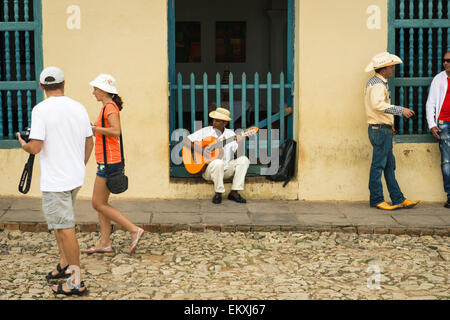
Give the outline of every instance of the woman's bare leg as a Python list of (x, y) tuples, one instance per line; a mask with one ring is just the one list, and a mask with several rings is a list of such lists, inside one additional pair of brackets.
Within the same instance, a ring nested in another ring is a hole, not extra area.
[(92, 202), (93, 208), (98, 212), (101, 235), (101, 239), (99, 244), (94, 248), (101, 249), (110, 246), (111, 220), (123, 226), (131, 234), (132, 242), (137, 237), (138, 227), (130, 221), (117, 209), (108, 204), (110, 193), (106, 185), (106, 179), (96, 176), (94, 187)]

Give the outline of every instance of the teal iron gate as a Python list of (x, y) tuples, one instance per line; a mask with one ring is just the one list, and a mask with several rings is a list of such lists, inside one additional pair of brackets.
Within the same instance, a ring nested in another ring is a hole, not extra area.
[(37, 79), (42, 68), (42, 45), (41, 0), (0, 0), (0, 148), (11, 148), (20, 147), (19, 143), (14, 140), (14, 132), (20, 131), (31, 124), (31, 111), (34, 105), (43, 99), (43, 94), (39, 87)]
[[(194, 74), (191, 74), (189, 79), (183, 79), (180, 73), (176, 74), (175, 65), (175, 0), (168, 0), (168, 16), (169, 78), (169, 109), (170, 147), (171, 156), (175, 146), (180, 146), (182, 135), (177, 133), (185, 129), (191, 133), (202, 127), (208, 126), (209, 121), (208, 115), (212, 108), (221, 107), (229, 109), (233, 120), (229, 124), (229, 129), (245, 129), (250, 126), (256, 126), (267, 133), (264, 139), (256, 138), (245, 143), (246, 152), (253, 150), (259, 160), (261, 149), (266, 150), (267, 155), (271, 157), (271, 151), (280, 146), (289, 138), (293, 138), (294, 46), (294, 24), (295, 20), (294, 5), (294, 0), (287, 0), (287, 75), (282, 72), (274, 77), (269, 73), (262, 78), (257, 72), (249, 77), (244, 73), (237, 78), (232, 72), (221, 76), (218, 72), (212, 82), (205, 73), (200, 81), (196, 79)], [(173, 162), (171, 157), (170, 177), (191, 177), (182, 164)], [(266, 164), (252, 164), (248, 171), (248, 176), (256, 176), (261, 174), (261, 168), (270, 166)], [(280, 135), (276, 140), (271, 140), (274, 122)], [(189, 94), (189, 99), (183, 99), (183, 94), (186, 90)], [(248, 99), (251, 95), (254, 105), (249, 107)], [(187, 102), (189, 108), (188, 119), (184, 107)], [(277, 102), (272, 96), (277, 93)], [(213, 99), (214, 103), (209, 102), (212, 95)], [(226, 99), (222, 98), (225, 91)], [(262, 110), (261, 105), (266, 107)], [(238, 93), (240, 97), (236, 98)], [(279, 79), (278, 83), (274, 82)]]
[(443, 54), (450, 50), (450, 0), (389, 0), (389, 38), (388, 51), (401, 57), (404, 63), (396, 68), (395, 76), (389, 80), (393, 104), (407, 107), (414, 110), (417, 116), (412, 119), (406, 119), (402, 117), (396, 119), (396, 126), (400, 135), (396, 138), (396, 142), (430, 142), (434, 140), (429, 133), (426, 118), (426, 103), (429, 87), (434, 76), (443, 70), (442, 61)]
[[(280, 146), (288, 137), (292, 137), (292, 131), (287, 130), (287, 122), (292, 120), (292, 104), (288, 104), (285, 98), (286, 94), (292, 96), (293, 83), (286, 83), (284, 73), (280, 73), (280, 83), (273, 83), (271, 73), (267, 73), (267, 83), (260, 83), (260, 76), (256, 72), (253, 78), (253, 83), (248, 83), (246, 73), (242, 74), (240, 85), (235, 83), (233, 73), (229, 74), (229, 84), (221, 84), (221, 74), (216, 75), (215, 84), (208, 84), (208, 76), (204, 73), (202, 84), (196, 84), (195, 75), (191, 74), (189, 84), (183, 84), (182, 77), (179, 72), (176, 84), (170, 84), (171, 94), (175, 94), (177, 106), (176, 115), (176, 125), (170, 129), (172, 134), (179, 129), (186, 129), (191, 133), (198, 129), (209, 125), (208, 113), (213, 110), (208, 102), (209, 91), (213, 89), (216, 101), (212, 108), (223, 107), (231, 111), (230, 117), (237, 120), (230, 122), (228, 127), (233, 130), (238, 126), (244, 130), (249, 126), (255, 126), (261, 129), (266, 129), (267, 138), (263, 140), (257, 137), (249, 142), (245, 141), (245, 150), (254, 149), (258, 159), (260, 149), (267, 150), (267, 156), (271, 157), (271, 150)], [(185, 123), (183, 117), (183, 90), (188, 90), (190, 94), (190, 123)], [(173, 164), (170, 172), (175, 176), (189, 176), (182, 165)], [(253, 119), (249, 119), (247, 95), (254, 94), (254, 102)], [(279, 112), (273, 114), (272, 110), (273, 103), (272, 95), (276, 90), (279, 94)], [(279, 139), (272, 140), (272, 123), (279, 121)], [(203, 111), (196, 111), (196, 94), (201, 91)], [(249, 171), (249, 175), (259, 175), (261, 166), (253, 165)], [(171, 151), (181, 140), (181, 135), (176, 135), (175, 140), (171, 134)], [(229, 97), (228, 101), (222, 101), (220, 93), (225, 89)], [(262, 112), (259, 107), (263, 99), (268, 108)], [(240, 101), (235, 101), (234, 96), (237, 91), (242, 95)], [(265, 96), (261, 97), (262, 90), (266, 92)]]

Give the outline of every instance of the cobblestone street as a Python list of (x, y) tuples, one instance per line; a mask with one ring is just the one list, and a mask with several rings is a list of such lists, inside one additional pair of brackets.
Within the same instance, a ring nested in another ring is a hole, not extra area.
[[(245, 300), (286, 299), (292, 300), (307, 299), (450, 299), (450, 243), (448, 237), (428, 236), (363, 235), (325, 232), (299, 233), (290, 232), (230, 233), (207, 232), (145, 233), (135, 254), (131, 256), (127, 253), (130, 245), (129, 235), (120, 229), (112, 234), (112, 243), (116, 253), (107, 255), (81, 255), (82, 276), (89, 291), (86, 296), (79, 298), (53, 295), (45, 276), (58, 262), (58, 252), (54, 235), (49, 233), (32, 233), (6, 230), (0, 232), (0, 299), (150, 299), (155, 300), (194, 299), (198, 300), (235, 299)], [(77, 233), (81, 249), (93, 246), (99, 237), (98, 232), (86, 233)]]

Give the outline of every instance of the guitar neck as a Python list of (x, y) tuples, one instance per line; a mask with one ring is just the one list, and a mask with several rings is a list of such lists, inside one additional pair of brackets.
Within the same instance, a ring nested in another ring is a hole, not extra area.
[[(210, 146), (210, 149), (213, 150), (217, 148), (221, 148), (226, 146), (225, 145), (235, 140), (238, 135), (231, 137), (225, 140), (216, 142), (216, 143)], [(240, 133), (239, 135), (241, 135)]]

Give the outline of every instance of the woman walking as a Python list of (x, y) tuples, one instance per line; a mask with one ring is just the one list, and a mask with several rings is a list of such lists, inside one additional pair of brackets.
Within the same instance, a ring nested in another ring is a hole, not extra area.
[[(94, 88), (93, 94), (97, 100), (102, 103), (102, 108), (97, 119), (92, 127), (95, 137), (95, 155), (98, 166), (96, 179), (95, 180), (92, 201), (93, 207), (98, 213), (101, 236), (99, 243), (93, 247), (82, 251), (89, 254), (98, 253), (113, 253), (110, 236), (111, 232), (111, 220), (123, 226), (131, 235), (131, 240), (132, 244), (129, 251), (130, 254), (134, 253), (144, 231), (140, 228), (131, 222), (117, 209), (108, 204), (110, 192), (106, 184), (106, 175), (125, 169), (120, 149), (119, 138), (121, 132), (120, 117), (120, 112), (123, 106), (122, 100), (119, 96), (116, 87), (116, 81), (111, 75), (101, 74), (89, 84)], [(103, 147), (103, 135), (105, 136), (106, 148)], [(105, 166), (105, 162), (104, 149), (106, 152), (107, 166)], [(104, 128), (102, 125), (102, 117), (104, 117)]]

